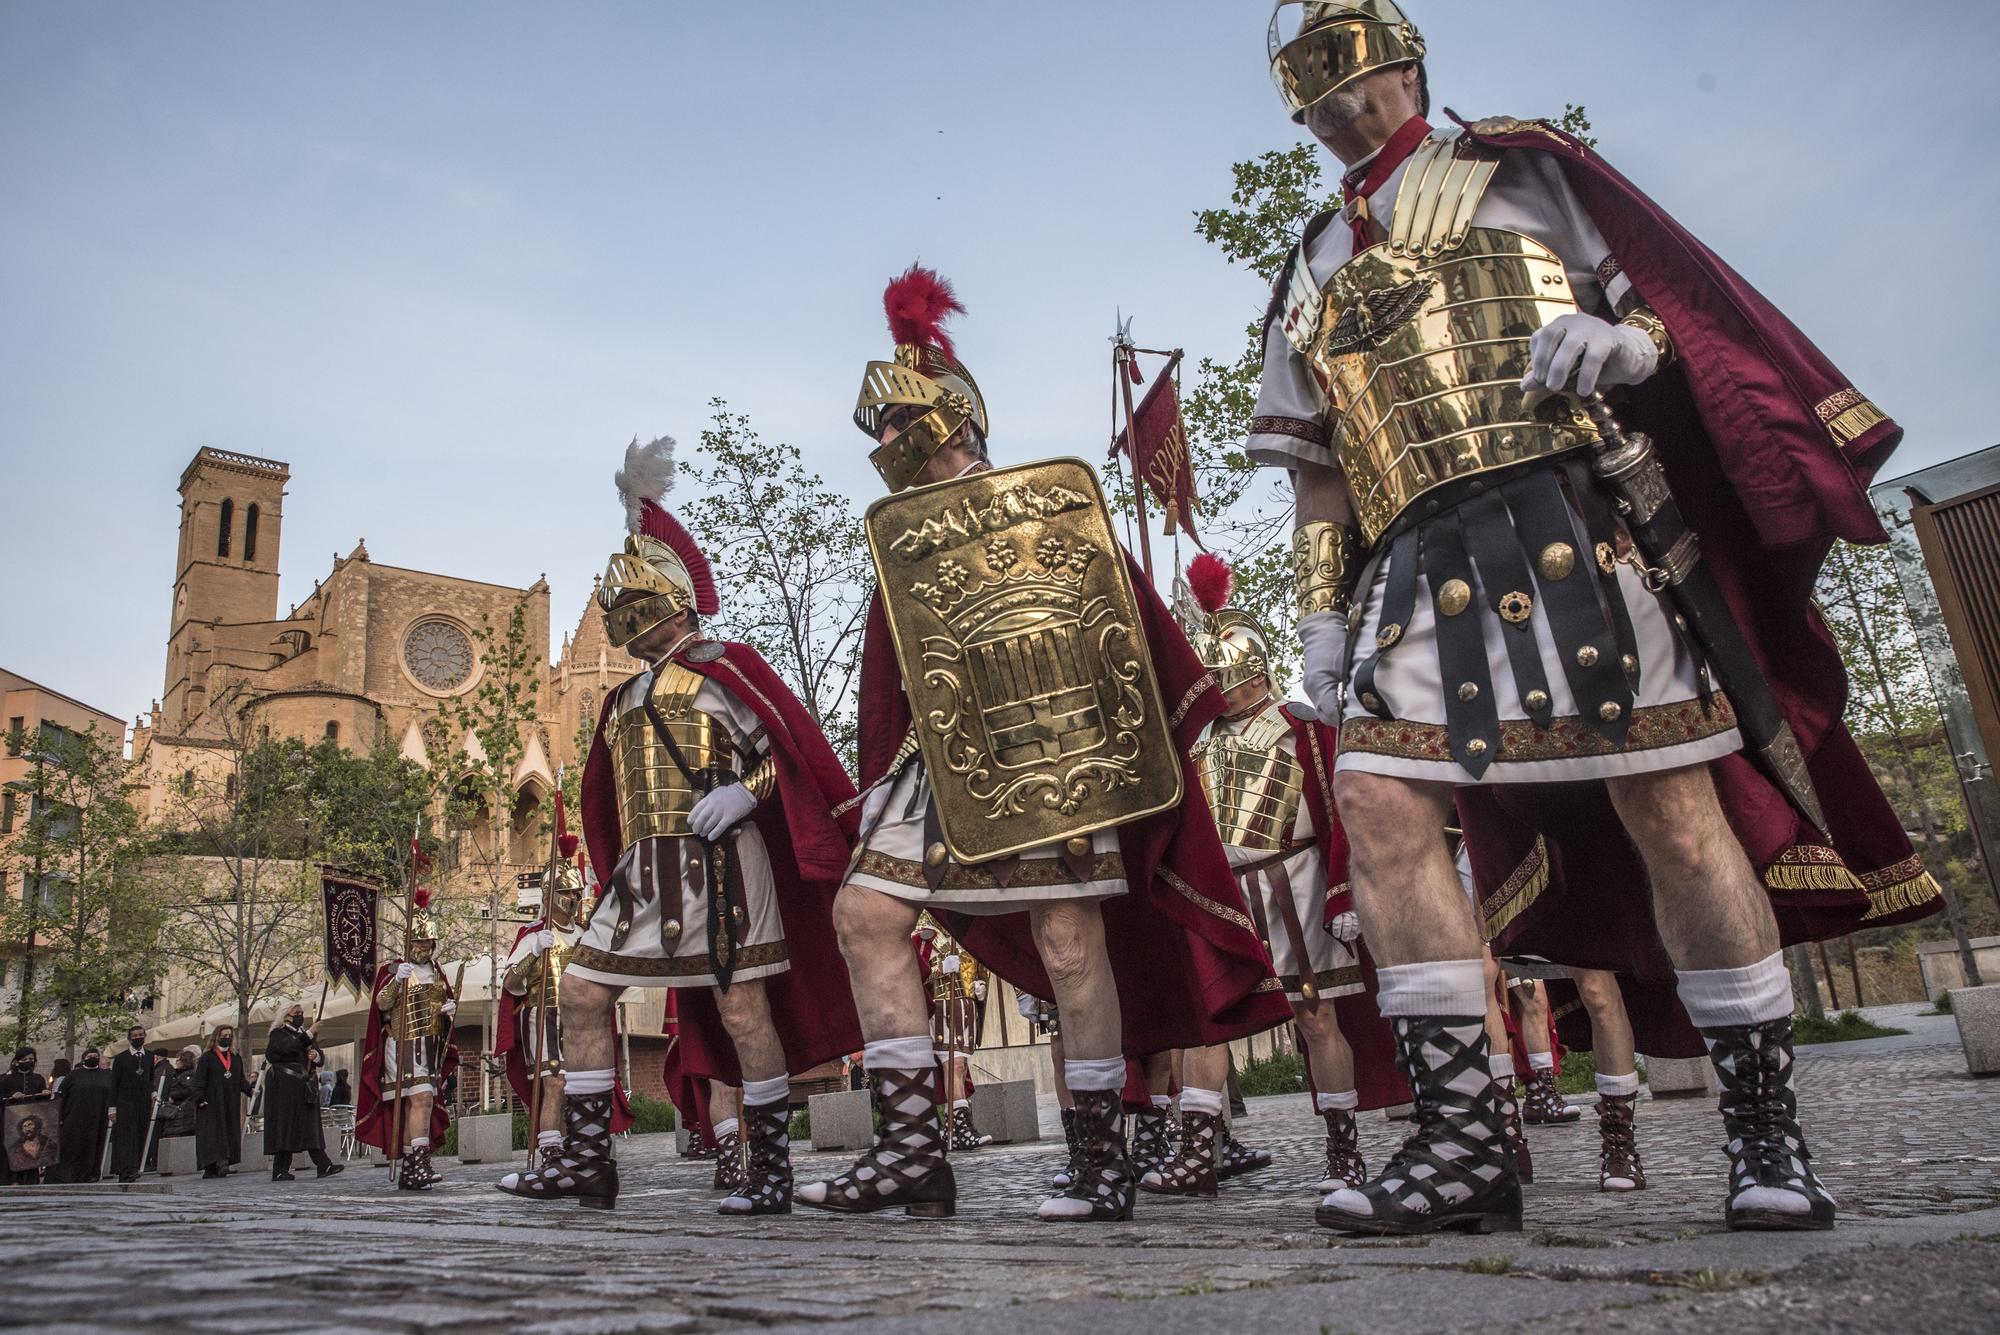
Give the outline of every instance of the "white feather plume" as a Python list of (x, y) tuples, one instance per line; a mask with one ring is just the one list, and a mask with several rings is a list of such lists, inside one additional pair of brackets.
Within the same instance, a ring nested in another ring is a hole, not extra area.
[(623, 466), (615, 475), (614, 480), (626, 510), (628, 532), (639, 533), (642, 520), (642, 502), (649, 500), (658, 503), (671, 491), (674, 480), (674, 453), (676, 444), (672, 437), (662, 436), (642, 446), (635, 436), (627, 448)]

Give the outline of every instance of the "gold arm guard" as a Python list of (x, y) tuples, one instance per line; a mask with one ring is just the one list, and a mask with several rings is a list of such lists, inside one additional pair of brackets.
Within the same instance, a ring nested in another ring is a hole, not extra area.
[(506, 970), (503, 975), (502, 986), (505, 991), (516, 996), (525, 996), (539, 979), (540, 967), (544, 960), (537, 954), (526, 957)]
[(1347, 614), (1359, 570), (1359, 542), (1356, 528), (1327, 521), (1315, 521), (1299, 526), (1293, 535), (1292, 550), (1297, 610), (1301, 617), (1318, 612), (1332, 611)]
[(777, 779), (775, 761), (767, 754), (755, 766), (741, 781), (751, 794), (761, 802), (770, 799), (775, 792)]
[(1646, 334), (1656, 347), (1659, 357), (1658, 369), (1664, 369), (1675, 360), (1675, 349), (1671, 338), (1663, 322), (1648, 306), (1641, 305), (1623, 317), (1618, 323), (1637, 329)]

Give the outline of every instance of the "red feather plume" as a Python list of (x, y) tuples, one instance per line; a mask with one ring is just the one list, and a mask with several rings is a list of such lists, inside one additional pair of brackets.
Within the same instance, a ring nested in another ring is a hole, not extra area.
[(559, 856), (565, 861), (573, 860), (580, 841), (579, 837), (569, 832), (568, 827), (564, 794), (558, 787), (554, 794), (554, 808), (556, 844)]
[(1186, 578), (1191, 592), (1199, 605), (1211, 615), (1225, 608), (1233, 586), (1233, 572), (1225, 561), (1211, 553), (1202, 553), (1192, 560), (1186, 570)]
[(898, 345), (913, 344), (933, 348), (946, 359), (956, 361), (954, 346), (942, 326), (951, 315), (964, 313), (964, 308), (948, 282), (932, 270), (913, 264), (907, 271), (890, 282), (884, 293), (884, 305), (892, 338)]
[(431, 892), (427, 887), (417, 886), (412, 893), (412, 901), (416, 909), (428, 909), (431, 901)]

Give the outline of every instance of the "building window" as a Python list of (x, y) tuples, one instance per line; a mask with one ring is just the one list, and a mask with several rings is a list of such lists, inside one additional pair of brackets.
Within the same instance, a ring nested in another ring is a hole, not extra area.
[(243, 547), (243, 559), (247, 562), (255, 560), (259, 518), (259, 506), (253, 502), (247, 508), (245, 518), (245, 537)]
[(330, 741), (338, 741), (339, 735), (339, 726), (337, 721), (329, 721), (325, 726), (324, 737)]
[(194, 789), (195, 777), (193, 769), (184, 770), (180, 780), (180, 790), (183, 796), (192, 795)]
[(12, 790), (0, 795), (0, 834), (11, 833), (14, 827), (16, 814), (16, 795)]
[(226, 558), (230, 555), (234, 506), (232, 499), (225, 499), (221, 504), (218, 536), (217, 555)]
[(7, 742), (7, 751), (9, 755), (18, 756), (20, 752), (20, 748), (16, 739), (17, 735), (24, 731), (25, 721), (24, 716), (12, 716), (9, 721), (9, 736)]
[(233, 772), (225, 777), (225, 799), (234, 800), (237, 792), (237, 777)]

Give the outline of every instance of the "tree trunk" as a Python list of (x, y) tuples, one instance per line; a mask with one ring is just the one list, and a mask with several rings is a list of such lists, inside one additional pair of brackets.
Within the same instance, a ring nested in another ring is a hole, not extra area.
[(1800, 999), (1806, 1015), (1811, 1018), (1824, 1020), (1825, 1012), (1819, 992), (1809, 948), (1801, 942), (1790, 947), (1788, 952), (1800, 992)]

